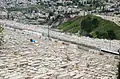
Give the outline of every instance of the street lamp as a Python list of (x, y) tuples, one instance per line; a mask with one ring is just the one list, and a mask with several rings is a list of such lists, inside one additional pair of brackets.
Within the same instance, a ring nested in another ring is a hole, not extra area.
[(49, 28), (50, 25), (48, 23), (48, 39), (50, 37), (49, 32), (50, 29)]
[(50, 25), (52, 25), (53, 21), (52, 19), (54, 19), (50, 17), (53, 15), (51, 11), (48, 15), (48, 19), (47, 17), (48, 23), (48, 39), (50, 36)]

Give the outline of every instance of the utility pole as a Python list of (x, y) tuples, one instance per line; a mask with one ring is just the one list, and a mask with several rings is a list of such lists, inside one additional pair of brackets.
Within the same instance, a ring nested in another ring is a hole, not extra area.
[(49, 24), (50, 16), (50, 12), (48, 15), (47, 21), (48, 19), (48, 36), (47, 34), (48, 38), (50, 37), (49, 32)]
[(111, 50), (111, 39), (109, 45), (109, 50)]
[(48, 39), (50, 36), (50, 26), (52, 23), (51, 19), (52, 13), (50, 12), (48, 16)]
[(48, 39), (50, 37), (49, 32), (50, 29), (49, 28), (50, 25), (48, 23)]

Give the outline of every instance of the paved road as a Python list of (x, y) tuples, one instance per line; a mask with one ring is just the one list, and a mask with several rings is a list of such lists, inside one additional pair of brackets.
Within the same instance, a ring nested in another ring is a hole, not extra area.
[(95, 15), (100, 17), (104, 18), (103, 19), (111, 21), (115, 23), (120, 26), (120, 18), (115, 16), (111, 16), (101, 15)]
[[(81, 44), (79, 45), (89, 46), (94, 48), (103, 49), (111, 51), (114, 51), (115, 53), (119, 53), (117, 52), (120, 47), (120, 41), (118, 40), (112, 40), (112, 41), (104, 39), (95, 39), (87, 37), (81, 36), (83, 37), (78, 37), (74, 35), (70, 36), (72, 35), (69, 35), (62, 33), (56, 31), (50, 30), (50, 36), (55, 38), (71, 42)], [(1, 20), (0, 19), (0, 23), (6, 26), (8, 26), (14, 28), (23, 30), (27, 30), (41, 33), (47, 35), (48, 33), (48, 29), (43, 27), (44, 26), (31, 25), (27, 25), (15, 22), (16, 21)]]

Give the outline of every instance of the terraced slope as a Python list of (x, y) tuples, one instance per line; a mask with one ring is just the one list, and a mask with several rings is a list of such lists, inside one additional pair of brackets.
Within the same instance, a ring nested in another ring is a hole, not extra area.
[(116, 24), (113, 22), (106, 20), (105, 20), (100, 17), (91, 15), (86, 15), (88, 16), (77, 17), (73, 18), (57, 27), (59, 29), (63, 31), (63, 32), (78, 33), (79, 33), (79, 35), (89, 36), (95, 38), (99, 38), (106, 39), (104, 38), (109, 39), (118, 39), (119, 41), (120, 37), (120, 27)]
[[(0, 79), (117, 79), (117, 75), (118, 71), (117, 65), (119, 61), (119, 56), (117, 56), (101, 52), (96, 50), (92, 50), (88, 48), (83, 48), (80, 46), (66, 42), (55, 39), (48, 40), (47, 38), (43, 36), (39, 37), (39, 35), (33, 34), (26, 31), (14, 29), (13, 28), (6, 27), (4, 30), (3, 35), (4, 33), (4, 40), (7, 42), (2, 46), (0, 46)], [(35, 43), (31, 43), (30, 41), (31, 37), (32, 39), (36, 39), (38, 41)]]

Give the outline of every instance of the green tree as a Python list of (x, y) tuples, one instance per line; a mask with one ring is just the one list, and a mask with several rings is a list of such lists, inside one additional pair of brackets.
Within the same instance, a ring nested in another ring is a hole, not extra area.
[(96, 18), (88, 17), (84, 19), (81, 23), (81, 29), (85, 31), (90, 32), (95, 28), (98, 26), (99, 22)]
[(106, 31), (108, 32), (108, 38), (114, 40), (112, 39), (116, 39), (116, 36), (113, 30)]

